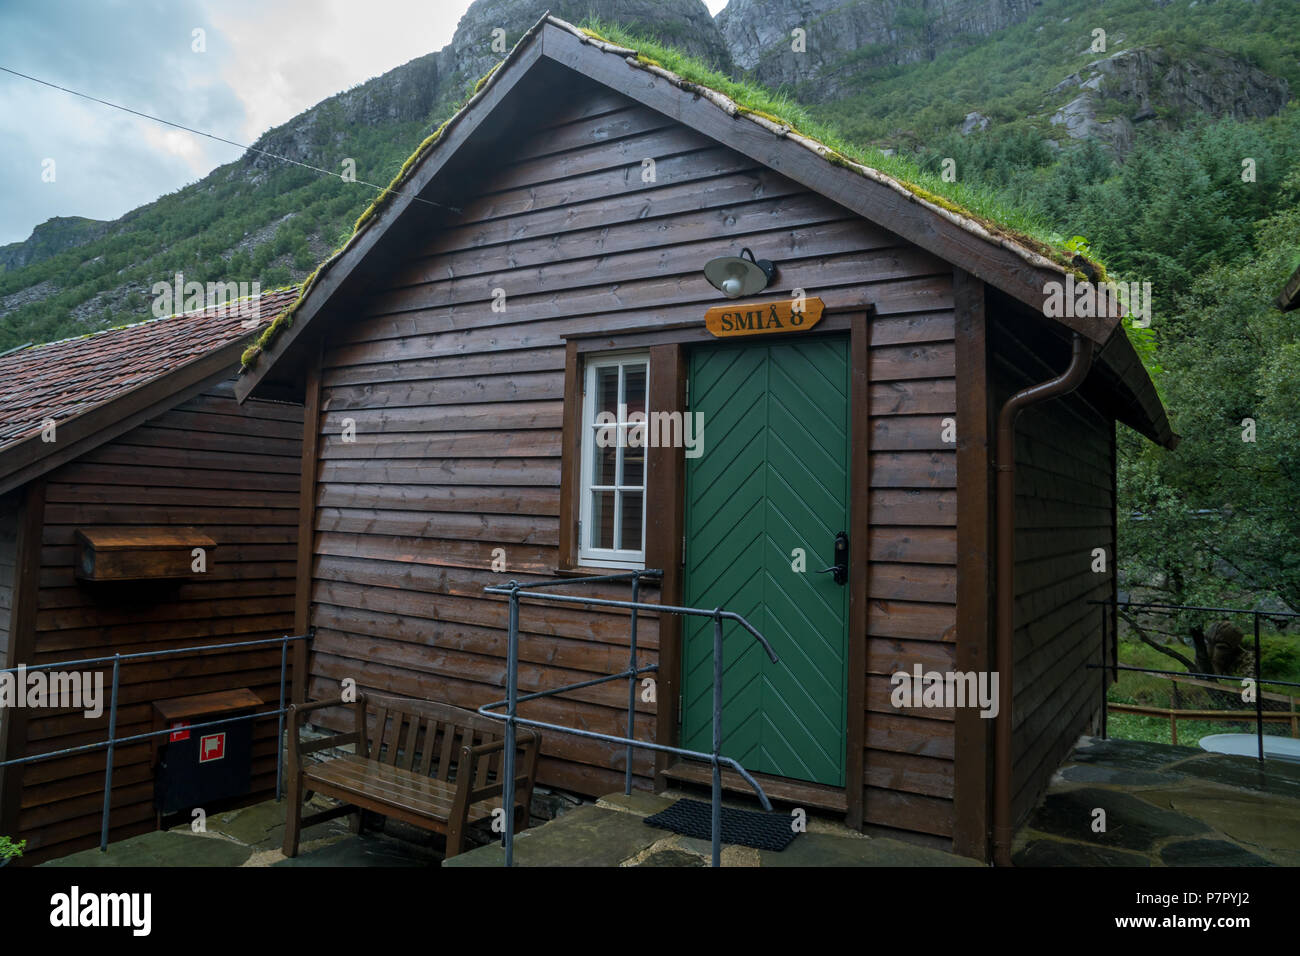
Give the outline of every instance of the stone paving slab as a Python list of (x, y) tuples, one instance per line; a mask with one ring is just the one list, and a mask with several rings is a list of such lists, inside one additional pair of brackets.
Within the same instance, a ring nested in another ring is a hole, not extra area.
[(1300, 852), (1300, 800), (1294, 803), (1272, 800), (1258, 793), (1237, 791), (1209, 785), (1200, 785), (1177, 789), (1145, 791), (1140, 794), (1140, 798), (1206, 822), (1212, 828), (1238, 842), (1257, 848)]
[(1276, 760), (1266, 761), (1262, 769), (1258, 761), (1249, 757), (1209, 754), (1198, 752), (1196, 756), (1177, 765), (1177, 771), (1201, 780), (1257, 791), (1300, 800), (1300, 765)]
[(1103, 867), (1149, 867), (1153, 864), (1147, 856), (1133, 852), (1048, 838), (1031, 840), (1013, 853), (1013, 864), (1022, 867), (1047, 867), (1070, 866)]
[[(519, 866), (616, 866), (656, 842), (662, 832), (645, 825), (642, 818), (636, 814), (589, 805), (578, 808), (549, 823), (526, 830), (516, 835), (514, 843), (514, 865)], [(499, 844), (490, 844), (443, 861), (445, 867), (501, 866), (504, 862), (504, 848)]]
[(1270, 866), (1269, 861), (1233, 843), (1223, 840), (1190, 840), (1175, 842), (1161, 849), (1160, 854), (1161, 861), (1170, 866)]
[(240, 867), (253, 855), (253, 848), (235, 843), (217, 836), (208, 836), (172, 831), (155, 831), (110, 844), (106, 853), (96, 848), (75, 853), (40, 864), (49, 867)]
[(1100, 763), (1111, 769), (1142, 770), (1158, 770), (1203, 752), (1189, 748), (1140, 741), (1094, 738), (1083, 738), (1069, 758), (1071, 763)]
[(328, 844), (318, 849), (299, 853), (298, 857), (280, 859), (270, 865), (274, 867), (426, 867), (439, 865), (441, 857), (413, 843), (366, 832)]
[(761, 867), (948, 867), (983, 866), (979, 862), (942, 851), (888, 838), (870, 837), (861, 840), (815, 833), (809, 833), (798, 836), (785, 851), (779, 853), (759, 851)]
[[(1017, 836), (1012, 859), (1022, 866), (1251, 866), (1300, 864), (1300, 766), (1271, 760), (1262, 767), (1250, 758), (1205, 753), (1199, 749), (1125, 740), (1082, 738), (1062, 769), (1052, 779), (1048, 792)], [(1102, 833), (1091, 832), (1092, 810), (1099, 807), (1107, 812), (1107, 830)]]
[(1093, 784), (1124, 787), (1167, 786), (1182, 779), (1182, 775), (1166, 770), (1137, 770), (1118, 767), (1111, 767), (1093, 763), (1084, 763), (1068, 766), (1057, 772), (1059, 777), (1064, 782), (1083, 784)]
[[(1205, 823), (1153, 804), (1121, 791), (1087, 787), (1049, 794), (1030, 818), (1028, 826), (1038, 831), (1101, 846), (1133, 850), (1151, 850), (1160, 839), (1171, 836), (1184, 836), (1209, 832), (1209, 827)], [(1097, 810), (1104, 811), (1105, 830), (1096, 833), (1093, 828)]]

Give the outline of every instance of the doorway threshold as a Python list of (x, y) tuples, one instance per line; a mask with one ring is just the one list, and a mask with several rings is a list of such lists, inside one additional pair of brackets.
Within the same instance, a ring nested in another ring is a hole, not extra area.
[[(757, 773), (752, 774), (771, 800), (842, 814), (848, 811), (847, 791), (842, 788)], [(676, 761), (662, 772), (661, 776), (671, 781), (709, 787), (712, 781), (712, 767), (700, 761)], [(722, 787), (725, 792), (754, 795), (752, 788), (736, 771), (724, 769), (722, 773)]]

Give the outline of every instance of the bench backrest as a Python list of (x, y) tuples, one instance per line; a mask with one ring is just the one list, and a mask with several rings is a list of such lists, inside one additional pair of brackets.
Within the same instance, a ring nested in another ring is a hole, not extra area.
[[(451, 705), (415, 699), (366, 694), (358, 696), (366, 714), (365, 754), (371, 759), (443, 781), (454, 782), (461, 748), (499, 741), (504, 735), (504, 726), (499, 722)], [(481, 787), (498, 777), (503, 751), (497, 751), (478, 763), (474, 787)], [(533, 733), (521, 727), (517, 733), (517, 745), (533, 738)]]

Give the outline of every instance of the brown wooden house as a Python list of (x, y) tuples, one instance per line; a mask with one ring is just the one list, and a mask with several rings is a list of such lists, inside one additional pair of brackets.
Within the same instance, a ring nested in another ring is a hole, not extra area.
[[(248, 356), (238, 395), (300, 395), (306, 406), (297, 628), (316, 627), (305, 690), (322, 699), (350, 676), (362, 687), (475, 707), (502, 696), (507, 607), (484, 586), (610, 568), (662, 568), (662, 602), (740, 611), (768, 635), (783, 661), (770, 666), (744, 638), (728, 638), (724, 747), (783, 800), (985, 858), (995, 814), (993, 724), (971, 707), (897, 707), (891, 699), (895, 673), (1009, 670), (993, 657), (996, 619), (994, 442), (997, 414), (1012, 392), (1071, 371), (1065, 396), (1026, 409), (1016, 425), (1014, 715), (1006, 809), (1019, 820), (1072, 742), (1098, 718), (1103, 612), (1086, 601), (1114, 595), (1116, 421), (1162, 443), (1174, 441), (1163, 409), (1116, 316), (1046, 319), (1047, 284), (1075, 280), (1071, 261), (975, 219), (584, 31), (546, 17), (522, 40), (311, 283), (295, 311)], [(619, 612), (526, 604), (521, 615), (521, 691), (535, 691), (616, 671), (626, 664), (627, 618)], [(656, 702), (641, 702), (641, 727), (659, 741), (695, 746), (707, 740), (708, 631), (668, 618), (642, 626), (642, 642), (659, 666)], [(825, 309), (805, 330), (717, 338), (705, 314), (730, 302), (704, 278), (704, 263), (745, 249), (777, 266), (773, 284), (736, 308), (761, 312), (801, 294)], [(623, 750), (597, 741), (546, 734), (539, 782), (591, 795), (622, 787)], [(624, 423), (636, 410), (701, 415), (700, 446), (605, 449), (596, 438), (602, 410)], [(622, 732), (625, 690), (613, 684), (525, 705), (523, 715), (612, 734)], [(633, 767), (642, 787), (703, 778), (707, 769), (639, 753)], [(849, 538), (845, 583), (825, 573), (841, 530)], [(1106, 571), (1093, 571), (1094, 548), (1106, 549)], [(622, 585), (592, 593), (628, 598)]]
[[(242, 307), (176, 316), (0, 355), (0, 668), (180, 647), (278, 637), (291, 631), (295, 572), (302, 407), (271, 401), (236, 402), (232, 386), (240, 352), (261, 320)], [(98, 843), (105, 782), (105, 751), (96, 750), (0, 770), (0, 834), (28, 841), (24, 862), (37, 862)], [(151, 731), (154, 701), (246, 688), (267, 701), (279, 697), (280, 649), (275, 647), (123, 664), (117, 736)], [(0, 753), (11, 759), (105, 740), (110, 680), (102, 666), (105, 700), (99, 718), (68, 708), (8, 708), (0, 713)], [(116, 748), (111, 839), (133, 835), (155, 827), (153, 772), (147, 742)], [(254, 793), (274, 788), (276, 723), (272, 720), (255, 723), (252, 775)], [(273, 316), (298, 294), (296, 290), (262, 296), (261, 304)], [(207, 556), (203, 574), (192, 573), (191, 548), (202, 545)], [(136, 563), (126, 570), (112, 563), (119, 558)], [(167, 558), (180, 558), (179, 567), (162, 566)]]

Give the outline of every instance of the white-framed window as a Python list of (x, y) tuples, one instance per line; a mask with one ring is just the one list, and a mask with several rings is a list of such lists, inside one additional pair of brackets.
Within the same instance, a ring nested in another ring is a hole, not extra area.
[(584, 374), (581, 450), (580, 511), (578, 534), (578, 563), (595, 567), (645, 568), (645, 544), (646, 420), (649, 379), (649, 355), (643, 352), (588, 358)]

